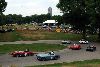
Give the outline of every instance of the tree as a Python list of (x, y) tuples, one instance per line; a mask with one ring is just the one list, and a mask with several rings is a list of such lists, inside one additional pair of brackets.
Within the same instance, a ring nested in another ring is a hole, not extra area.
[(59, 15), (55, 15), (51, 17), (51, 19), (56, 20), (58, 23), (59, 26), (61, 24), (64, 23), (62, 18), (63, 17)]
[(0, 0), (0, 13), (1, 15), (3, 11), (4, 12), (7, 5), (7, 1), (6, 3), (5, 0)]
[(22, 15), (11, 14), (4, 16), (6, 17), (5, 22), (6, 20), (6, 24), (16, 24), (14, 23), (22, 24), (24, 22), (23, 19)]
[(94, 2), (93, 8), (94, 6), (94, 8), (92, 12), (96, 13), (94, 14), (95, 18), (96, 19), (92, 19), (95, 20), (95, 28), (96, 26), (99, 31), (98, 37), (100, 41), (100, 19), (99, 21), (100, 17), (100, 1), (98, 0), (93, 0)]
[(3, 18), (4, 20), (4, 16), (2, 12), (4, 12), (7, 5), (7, 1), (6, 3), (5, 0), (0, 0), (0, 25), (1, 25), (5, 24)]
[(100, 14), (98, 12), (96, 15), (96, 19), (95, 26), (98, 30), (99, 34), (98, 32), (98, 38), (100, 41)]
[(50, 18), (49, 14), (43, 14), (39, 15), (33, 15), (29, 17), (31, 17), (31, 21), (33, 21), (39, 23), (43, 23), (45, 21), (50, 19)]
[(90, 22), (89, 21), (89, 15), (87, 11), (88, 2), (87, 4), (88, 1), (82, 0), (59, 0), (59, 4), (58, 2), (57, 6), (63, 13), (63, 18), (66, 23), (68, 23), (68, 22), (72, 25), (74, 25), (72, 26), (76, 29), (79, 29), (83, 34), (83, 38), (87, 37), (86, 36), (86, 28)]
[(88, 4), (89, 2), (88, 7), (88, 12), (90, 15), (91, 24), (90, 24), (92, 28), (95, 28), (93, 29), (98, 30), (99, 34), (98, 32), (98, 37), (100, 41), (100, 19), (99, 21), (100, 17), (100, 0), (89, 0)]

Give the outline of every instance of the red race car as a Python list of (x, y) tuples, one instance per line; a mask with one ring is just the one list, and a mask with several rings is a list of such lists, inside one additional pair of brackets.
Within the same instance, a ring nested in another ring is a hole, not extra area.
[(69, 48), (69, 49), (76, 50), (80, 50), (81, 48), (81, 46), (77, 44), (72, 44), (74, 45), (70, 45)]
[(32, 56), (37, 53), (34, 52), (28, 51), (15, 51), (10, 54), (14, 57), (21, 57)]

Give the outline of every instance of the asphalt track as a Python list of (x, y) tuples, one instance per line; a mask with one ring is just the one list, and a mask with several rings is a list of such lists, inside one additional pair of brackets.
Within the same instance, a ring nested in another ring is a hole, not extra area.
[[(2, 67), (11, 67), (11, 66), (15, 67), (13, 66), (18, 67), (30, 66), (39, 65), (49, 64), (60, 63), (67, 62), (80, 61), (87, 60), (96, 59), (100, 59), (100, 43), (96, 43), (92, 42), (94, 43), (85, 44), (81, 44), (82, 48), (81, 50), (72, 50), (67, 48), (62, 50), (56, 51), (54, 51), (55, 53), (60, 55), (61, 58), (57, 60), (43, 61), (39, 61), (37, 60), (35, 54), (34, 56), (22, 57), (12, 57), (8, 54), (0, 55), (0, 65), (2, 65)], [(24, 44), (39, 43), (45, 43), (54, 44), (52, 43), (57, 44), (61, 44), (61, 40), (41, 40), (37, 41), (23, 41), (9, 42), (0, 42), (0, 45), (7, 44), (20, 44), (24, 43)], [(86, 48), (89, 44), (94, 45), (98, 48), (97, 49), (95, 52), (88, 52), (85, 50)], [(72, 43), (74, 43), (73, 41)]]

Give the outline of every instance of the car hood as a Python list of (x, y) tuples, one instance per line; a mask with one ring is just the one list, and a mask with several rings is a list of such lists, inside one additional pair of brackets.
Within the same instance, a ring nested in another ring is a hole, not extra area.
[(37, 54), (37, 56), (44, 57), (48, 56), (48, 54)]

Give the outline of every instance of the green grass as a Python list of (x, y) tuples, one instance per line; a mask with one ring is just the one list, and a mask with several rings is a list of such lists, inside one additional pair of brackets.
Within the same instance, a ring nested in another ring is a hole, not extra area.
[(0, 41), (3, 42), (7, 42), (11, 41), (11, 42), (15, 41), (26, 40), (33, 40), (31, 38), (27, 38), (22, 36), (21, 37), (19, 32), (13, 31), (15, 32), (12, 32), (0, 33)]
[(0, 39), (1, 43), (3, 40), (4, 42), (9, 41), (14, 41), (19, 40), (19, 38), (18, 40), (19, 36), (17, 32), (8, 32), (6, 33), (0, 33)]
[(77, 40), (81, 39), (81, 35), (74, 34), (62, 33), (63, 32), (57, 33), (58, 32), (52, 33), (53, 32), (49, 33), (45, 33), (46, 37), (45, 35), (45, 39), (53, 39), (58, 40), (65, 39), (68, 40), (66, 39), (71, 40)]
[(26, 30), (24, 31), (18, 31), (19, 34), (22, 38), (22, 40), (64, 40), (64, 39), (68, 40), (66, 39), (71, 40), (80, 40), (81, 39), (81, 35), (77, 34), (79, 35), (75, 34), (71, 34), (59, 32), (58, 34), (58, 32), (54, 32), (42, 31), (30, 31)]
[(66, 48), (65, 46), (57, 44), (49, 44), (39, 43), (36, 43), (32, 44), (12, 44), (0, 45), (0, 54), (7, 53), (14, 51), (20, 50), (24, 50), (28, 48), (29, 49), (32, 51), (45, 51), (58, 50)]
[(63, 62), (65, 63), (60, 63), (52, 64), (44, 65), (32, 66), (26, 66), (29, 67), (100, 67), (100, 59), (92, 59), (94, 60), (89, 60), (81, 61), (77, 61), (69, 63)]
[[(0, 39), (1, 43), (3, 41), (7, 42), (5, 41), (16, 41), (25, 40), (25, 41), (29, 40), (27, 41), (32, 40), (32, 41), (35, 40), (74, 40), (72, 41), (77, 40), (78, 40), (82, 39), (82, 35), (80, 34), (76, 34), (66, 33), (58, 32), (60, 33), (56, 32), (52, 32), (42, 31), (14, 31), (14, 32), (0, 33)], [(97, 35), (88, 35), (91, 37), (87, 38), (89, 41), (97, 41)]]
[[(26, 36), (22, 36), (19, 32), (21, 38), (23, 39), (21, 40), (68, 40), (77, 41), (81, 39), (82, 39), (82, 35), (80, 34), (64, 33), (62, 32), (49, 32), (45, 31), (39, 32), (40, 31), (36, 32), (31, 32), (31, 36), (30, 37)], [(95, 41), (94, 42), (98, 40), (98, 35), (89, 35), (89, 38), (88, 36), (87, 40), (91, 41)], [(23, 32), (26, 34), (28, 33)]]
[(98, 41), (98, 35), (89, 35), (89, 38), (86, 38), (90, 41), (94, 41), (94, 42)]

